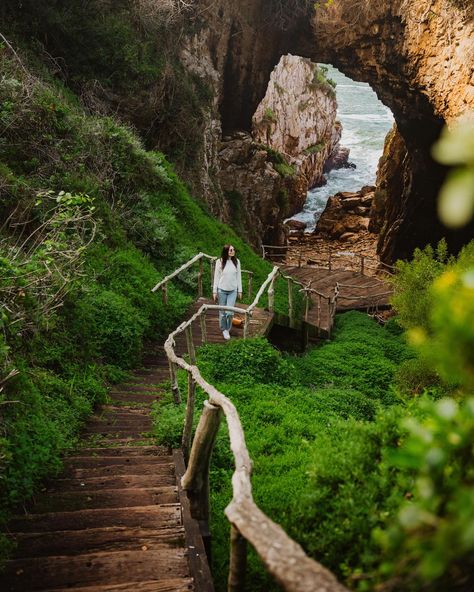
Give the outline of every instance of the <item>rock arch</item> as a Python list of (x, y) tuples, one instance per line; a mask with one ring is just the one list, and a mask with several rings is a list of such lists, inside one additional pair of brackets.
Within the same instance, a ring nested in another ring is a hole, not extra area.
[(395, 144), (404, 147), (405, 154), (393, 156), (401, 164), (390, 179), (385, 179), (387, 199), (383, 207), (383, 222), (379, 243), (379, 252), (383, 260), (390, 262), (397, 258), (410, 256), (414, 248), (447, 236), (451, 249), (456, 250), (474, 235), (472, 226), (454, 233), (442, 226), (436, 214), (436, 198), (446, 171), (432, 160), (430, 150), (443, 125), (466, 111), (474, 111), (474, 26), (472, 15), (456, 6), (454, 0), (421, 0), (415, 3), (404, 0), (334, 0), (330, 7), (313, 11), (312, 3), (292, 1), (295, 18), (278, 19), (275, 5), (285, 3), (278, 0), (245, 0), (235, 7), (233, 2), (224, 5), (211, 22), (211, 29), (222, 33), (211, 49), (214, 63), (221, 74), (220, 91), (220, 110), (223, 130), (249, 129), (252, 115), (265, 90), (271, 70), (284, 53), (294, 53), (317, 61), (331, 63), (353, 79), (368, 82), (393, 113), (403, 141)]

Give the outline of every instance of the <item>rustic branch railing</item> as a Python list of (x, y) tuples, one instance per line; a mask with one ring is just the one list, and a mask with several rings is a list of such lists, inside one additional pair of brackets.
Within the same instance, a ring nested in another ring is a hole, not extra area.
[(308, 286), (303, 288), (306, 298), (307, 306), (305, 316), (306, 322), (308, 319), (308, 304), (311, 300), (309, 295), (313, 294), (317, 296), (317, 323), (318, 337), (321, 333), (322, 302), (326, 303), (328, 318), (328, 337), (330, 338), (334, 324), (337, 308), (337, 303), (339, 295), (339, 285), (337, 282), (333, 289), (333, 293), (329, 296), (318, 291)]
[[(168, 302), (167, 286), (170, 281), (175, 278), (183, 272), (191, 267), (199, 261), (198, 282), (198, 297), (200, 298), (204, 296), (203, 283), (204, 267), (203, 263), (206, 258), (210, 264), (210, 276), (211, 290), (213, 283), (215, 262), (217, 258), (201, 252), (163, 279), (150, 290), (155, 292), (161, 289), (164, 303)], [(252, 296), (253, 282), (253, 272), (248, 270), (241, 270), (242, 274), (247, 274), (248, 278), (248, 290), (247, 295), (250, 300)]]
[[(188, 374), (188, 402), (183, 442), (188, 450), (191, 439), (195, 386), (199, 386), (209, 398), (205, 403), (189, 455), (189, 460), (186, 472), (182, 479), (182, 485), (189, 495), (192, 516), (203, 524), (209, 521), (209, 469), (211, 453), (220, 424), (220, 417), (222, 412), (228, 424), (231, 449), (235, 459), (235, 469), (232, 479), (233, 499), (224, 511), (231, 524), (231, 550), (228, 592), (244, 591), (246, 555), (246, 541), (250, 542), (262, 559), (267, 569), (281, 586), (288, 592), (313, 592), (317, 590), (328, 592), (347, 592), (346, 588), (340, 584), (332, 573), (306, 555), (302, 548), (256, 506), (252, 496), (251, 479), (252, 463), (246, 446), (244, 434), (238, 413), (232, 402), (212, 385), (204, 380), (194, 362), (194, 346), (190, 329), (193, 321), (202, 316), (212, 305), (203, 305), (198, 312), (171, 333), (165, 343), (165, 351), (171, 366), (183, 368)], [(190, 336), (188, 343), (189, 363), (175, 353), (175, 338), (184, 331)], [(260, 289), (254, 302), (254, 308), (268, 285), (269, 291), (274, 288), (274, 282), (279, 270), (275, 267)], [(213, 309), (242, 310), (235, 307), (212, 306)]]
[[(192, 323), (199, 319), (202, 343), (206, 343), (206, 312), (211, 310), (236, 312), (245, 316), (244, 338), (248, 337), (248, 326), (253, 313), (264, 293), (268, 291), (268, 310), (274, 312), (275, 281), (280, 277), (288, 282), (288, 307), (291, 327), (294, 322), (293, 288), (297, 285), (306, 298), (305, 317), (307, 321), (312, 294), (317, 297), (318, 321), (320, 326), (322, 302), (327, 308), (329, 323), (329, 337), (332, 332), (341, 285), (336, 284), (331, 295), (326, 295), (284, 274), (276, 265), (259, 289), (248, 309), (207, 304), (202, 305), (197, 312), (169, 335), (164, 347), (170, 366), (171, 384), (175, 402), (180, 401), (177, 377), (177, 368), (187, 371), (187, 401), (182, 441), (184, 457), (189, 464), (181, 482), (189, 497), (192, 515), (200, 524), (203, 531), (207, 532), (209, 516), (209, 478), (210, 458), (223, 414), (228, 425), (231, 448), (236, 463), (232, 479), (233, 499), (224, 511), (231, 524), (230, 565), (228, 583), (228, 592), (240, 592), (244, 590), (247, 541), (255, 548), (267, 569), (284, 590), (291, 592), (348, 592), (327, 569), (307, 556), (299, 545), (257, 507), (252, 497), (251, 478), (252, 465), (239, 416), (233, 403), (212, 385), (205, 381), (196, 365), (195, 345), (193, 340)], [(195, 406), (196, 385), (200, 387), (208, 396), (193, 440), (192, 434)], [(201, 253), (163, 280), (152, 291), (157, 290), (196, 262), (206, 258), (211, 261), (211, 275), (215, 258)], [(175, 337), (185, 332), (189, 363), (175, 353)], [(364, 269), (361, 261), (362, 274)]]
[[(395, 268), (394, 266), (387, 264), (367, 255), (362, 254), (349, 251), (334, 251), (328, 248), (326, 259), (322, 261), (320, 266), (317, 262), (311, 266), (321, 267), (330, 270), (336, 269), (336, 261), (344, 258), (359, 259), (359, 265), (357, 266), (361, 274), (364, 275), (367, 269), (371, 268), (375, 271), (383, 272), (393, 276)], [(262, 255), (263, 259), (268, 259), (281, 258), (285, 256), (285, 252), (291, 249), (295, 250), (295, 247), (291, 245), (275, 246), (277, 245), (262, 245)], [(302, 267), (303, 249), (300, 248), (295, 251), (298, 255), (298, 260), (297, 267)]]
[[(176, 369), (181, 368), (187, 372), (187, 403), (182, 441), (183, 453), (189, 464), (181, 482), (189, 497), (192, 514), (206, 532), (209, 518), (209, 471), (210, 459), (222, 412), (228, 424), (231, 446), (235, 461), (235, 471), (232, 478), (233, 498), (225, 512), (231, 524), (231, 553), (228, 586), (229, 592), (244, 591), (247, 540), (253, 545), (268, 570), (282, 587), (289, 592), (312, 592), (317, 589), (333, 592), (347, 592), (334, 575), (318, 563), (307, 557), (302, 548), (258, 508), (253, 500), (250, 479), (252, 466), (239, 416), (232, 402), (214, 387), (203, 379), (196, 365), (195, 348), (191, 324), (199, 319), (201, 330), (201, 342), (207, 342), (205, 316), (208, 310), (226, 310), (245, 315), (244, 338), (248, 336), (249, 321), (262, 296), (268, 290), (268, 308), (273, 313), (275, 283), (280, 275), (288, 284), (288, 301), (290, 326), (294, 321), (293, 287), (297, 286), (303, 290), (308, 289), (305, 285), (284, 274), (275, 266), (259, 289), (253, 301), (247, 309), (207, 304), (202, 305), (196, 313), (171, 333), (165, 343), (165, 351), (170, 365), (171, 385), (175, 402), (180, 401)], [(209, 398), (204, 404), (204, 408), (195, 435), (192, 440), (196, 385), (202, 388)], [(213, 261), (210, 257), (200, 253), (154, 287), (153, 292), (162, 288), (182, 271), (206, 257)], [(189, 363), (175, 353), (175, 338), (184, 332), (186, 338)], [(309, 294), (305, 292), (307, 311)]]

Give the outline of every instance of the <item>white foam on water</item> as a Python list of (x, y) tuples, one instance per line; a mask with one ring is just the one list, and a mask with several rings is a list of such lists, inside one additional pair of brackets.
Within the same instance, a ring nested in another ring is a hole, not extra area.
[(306, 222), (308, 231), (314, 230), (315, 224), (324, 209), (329, 197), (340, 191), (355, 191), (366, 185), (371, 185), (375, 183), (378, 161), (383, 151), (385, 137), (391, 128), (394, 120), (391, 111), (379, 101), (376, 94), (367, 83), (353, 81), (332, 66), (328, 65), (327, 77), (337, 82), (336, 93), (338, 104), (338, 118), (344, 126), (340, 145), (350, 149), (349, 161), (356, 164), (356, 169), (341, 169), (330, 172), (327, 176), (327, 185), (308, 191), (307, 200), (302, 211), (295, 215), (293, 219)]

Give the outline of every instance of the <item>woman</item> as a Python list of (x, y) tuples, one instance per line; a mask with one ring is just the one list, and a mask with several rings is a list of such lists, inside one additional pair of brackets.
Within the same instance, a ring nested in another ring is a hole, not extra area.
[[(238, 295), (240, 300), (242, 297), (242, 285), (240, 261), (235, 257), (235, 248), (231, 245), (224, 245), (221, 256), (216, 262), (213, 287), (213, 297), (214, 301), (218, 300), (219, 305), (234, 306)], [(219, 311), (219, 320), (224, 339), (230, 339), (230, 329), (232, 324), (233, 314), (231, 311)]]

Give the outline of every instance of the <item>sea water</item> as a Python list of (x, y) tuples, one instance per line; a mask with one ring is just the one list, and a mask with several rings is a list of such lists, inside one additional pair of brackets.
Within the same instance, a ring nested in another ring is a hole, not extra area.
[(378, 162), (383, 152), (384, 140), (394, 121), (391, 111), (379, 101), (376, 94), (367, 83), (353, 81), (334, 67), (328, 65), (327, 77), (335, 81), (338, 106), (337, 116), (343, 127), (341, 146), (345, 147), (350, 149), (349, 162), (354, 163), (357, 167), (330, 171), (327, 175), (327, 184), (309, 191), (305, 205), (302, 211), (292, 218), (304, 222), (308, 225), (306, 231), (312, 231), (324, 208), (329, 197), (340, 191), (356, 191), (365, 185), (373, 185), (375, 181)]

